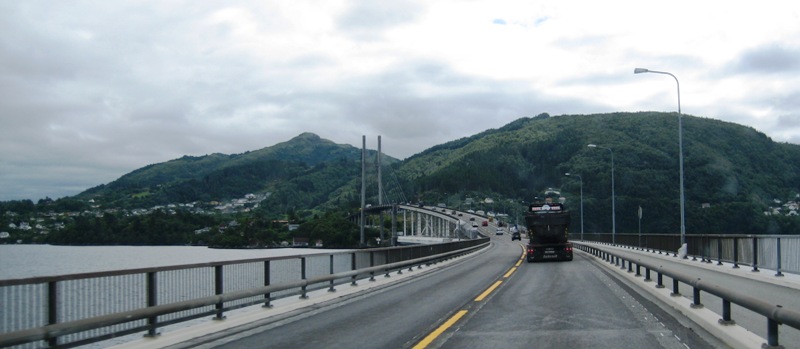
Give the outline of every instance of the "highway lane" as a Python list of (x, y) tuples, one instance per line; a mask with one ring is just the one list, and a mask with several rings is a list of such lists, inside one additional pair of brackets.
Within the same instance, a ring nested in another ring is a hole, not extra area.
[(410, 347), (463, 305), (471, 300), (505, 273), (518, 259), (522, 251), (519, 245), (504, 241), (500, 243), (494, 243), (487, 249), (450, 267), (378, 290), (369, 292), (343, 302), (314, 307), (288, 318), (267, 320), (256, 329), (207, 343), (194, 342), (189, 345), (194, 348), (300, 348), (313, 347), (336, 348), (395, 348)]
[(677, 320), (671, 315), (611, 277), (586, 254), (576, 253), (574, 262), (522, 263), (517, 271), (489, 298), (482, 304), (473, 307), (468, 314), (430, 346), (445, 348), (485, 348), (492, 347), (515, 348), (594, 348), (598, 347), (611, 348), (713, 348), (722, 345), (715, 339), (705, 338), (681, 324), (687, 323), (685, 319)]

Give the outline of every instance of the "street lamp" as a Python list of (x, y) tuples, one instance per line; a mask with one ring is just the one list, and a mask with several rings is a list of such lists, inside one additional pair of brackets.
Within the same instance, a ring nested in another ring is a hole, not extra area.
[(682, 128), (682, 122), (680, 100), (680, 88), (678, 79), (672, 74), (668, 72), (656, 71), (643, 68), (635, 68), (634, 74), (647, 73), (652, 73), (670, 75), (675, 79), (677, 87), (678, 117), (679, 159), (680, 187), (680, 224), (681, 246), (686, 243), (685, 234), (685, 206), (684, 183), (683, 155)]
[(580, 208), (581, 228), (581, 240), (584, 240), (584, 235), (583, 237), (584, 232), (583, 215), (583, 203), (582, 182), (582, 177), (578, 174), (565, 173), (565, 176), (574, 176), (579, 178), (580, 182)]
[(611, 148), (606, 147), (598, 146), (594, 144), (589, 144), (588, 147), (593, 148), (598, 148), (605, 149), (609, 151), (611, 155), (611, 178), (612, 200), (612, 244), (615, 244), (616, 227), (615, 220), (616, 222), (615, 215), (615, 196), (614, 173), (614, 163), (613, 152)]

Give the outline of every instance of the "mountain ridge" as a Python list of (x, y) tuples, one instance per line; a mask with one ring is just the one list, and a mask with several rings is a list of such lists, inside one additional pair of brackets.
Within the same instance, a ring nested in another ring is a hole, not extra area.
[[(641, 205), (650, 215), (643, 224), (649, 231), (668, 233), (676, 231), (679, 219), (677, 114), (653, 112), (619, 112), (602, 114), (549, 116), (546, 112), (533, 117), (522, 117), (505, 125), (431, 147), (402, 161), (384, 155), (386, 172), (385, 181), (393, 180), (401, 192), (397, 197), (456, 205), (467, 197), (495, 197), (528, 202), (548, 188), (559, 188), (574, 203), (582, 183), (587, 217), (594, 217), (585, 227), (598, 232), (611, 228), (611, 154), (614, 158), (615, 195), (618, 231), (635, 231), (638, 223), (634, 214)], [(350, 145), (339, 145), (308, 132), (273, 146), (234, 155), (214, 154), (198, 157), (187, 156), (135, 170), (113, 182), (90, 189), (78, 195), (79, 199), (95, 199), (105, 207), (123, 204), (129, 207), (176, 202), (209, 201), (235, 198), (251, 192), (272, 193), (261, 209), (270, 214), (284, 214), (290, 211), (322, 212), (338, 208), (351, 209), (360, 205), (360, 150)], [(690, 231), (701, 231), (703, 220), (713, 220), (725, 231), (743, 233), (758, 229), (769, 231), (785, 231), (784, 222), (768, 223), (761, 217), (771, 201), (791, 199), (800, 192), (800, 145), (775, 142), (754, 128), (703, 117), (680, 115), (683, 119), (683, 139), (687, 217)], [(376, 174), (368, 172), (368, 203), (376, 202)], [(583, 176), (580, 184), (575, 176), (563, 176), (567, 172)], [(589, 143), (612, 150), (588, 148)], [(375, 151), (369, 150), (368, 159), (374, 159)]]

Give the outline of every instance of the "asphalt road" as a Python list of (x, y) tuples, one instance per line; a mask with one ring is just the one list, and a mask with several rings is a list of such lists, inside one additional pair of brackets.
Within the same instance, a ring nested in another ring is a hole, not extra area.
[[(333, 303), (317, 305), (280, 318), (264, 320), (249, 330), (203, 343), (192, 343), (194, 348), (413, 348), (456, 314), (465, 314), (427, 344), (427, 348), (529, 348), (533, 347), (562, 348), (630, 347), (653, 348), (707, 348), (716, 347), (697, 334), (647, 300), (637, 295), (612, 277), (591, 257), (578, 252), (573, 262), (526, 263), (521, 260), (522, 248), (519, 242), (510, 242), (510, 235), (492, 236), (493, 244), (481, 253), (444, 269)], [(482, 294), (487, 295), (481, 302), (474, 299)], [(493, 291), (487, 292), (488, 287), (498, 285)]]
[(513, 348), (686, 348), (713, 348), (720, 343), (710, 344), (664, 311), (616, 281), (584, 254), (576, 254), (574, 262), (554, 262), (525, 264), (490, 298), (473, 310), (471, 316), (465, 316), (437, 346), (444, 348), (488, 348), (492, 347)]

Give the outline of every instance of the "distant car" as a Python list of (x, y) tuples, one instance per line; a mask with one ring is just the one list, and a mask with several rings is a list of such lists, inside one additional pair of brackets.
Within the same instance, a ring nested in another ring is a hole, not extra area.
[(475, 218), (474, 217), (470, 217), (470, 221), (475, 221)]
[(500, 228), (499, 228), (497, 229), (496, 230), (495, 236), (496, 235), (503, 235), (504, 233), (504, 229)]
[(517, 240), (521, 241), (521, 234), (517, 231), (512, 233), (512, 237), (511, 240)]
[(463, 214), (461, 213), (456, 214), (460, 217), (461, 216), (463, 216)]
[(478, 224), (474, 222), (472, 223), (472, 227), (473, 227), (477, 228), (478, 226)]
[(482, 224), (482, 226), (488, 226), (488, 221), (483, 221)]

